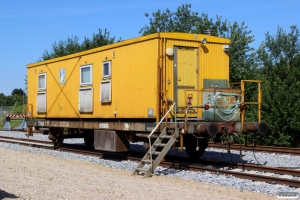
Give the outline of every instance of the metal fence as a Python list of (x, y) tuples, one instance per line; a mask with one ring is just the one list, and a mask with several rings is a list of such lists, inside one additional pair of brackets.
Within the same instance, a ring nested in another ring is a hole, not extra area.
[(2, 127), (2, 126), (7, 115), (7, 114), (11, 114), (12, 110), (12, 106), (0, 106), (0, 124), (1, 122), (0, 126)]

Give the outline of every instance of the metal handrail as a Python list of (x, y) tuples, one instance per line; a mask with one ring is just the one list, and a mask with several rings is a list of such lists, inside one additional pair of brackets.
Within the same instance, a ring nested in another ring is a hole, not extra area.
[[(156, 126), (149, 135), (148, 137), (149, 141), (150, 151), (151, 167), (151, 172), (153, 168), (152, 150), (151, 146), (151, 137), (152, 135), (156, 130), (161, 123), (169, 113), (176, 104), (177, 103), (174, 103), (167, 112)], [(177, 122), (176, 117), (176, 106), (175, 109), (175, 126), (176, 124), (176, 120)]]
[(187, 106), (185, 113), (186, 114), (185, 121), (186, 122), (187, 122), (189, 117), (188, 116), (188, 110), (191, 108), (203, 108), (205, 104), (201, 104), (203, 105), (196, 105), (194, 106), (190, 105), (192, 106)]

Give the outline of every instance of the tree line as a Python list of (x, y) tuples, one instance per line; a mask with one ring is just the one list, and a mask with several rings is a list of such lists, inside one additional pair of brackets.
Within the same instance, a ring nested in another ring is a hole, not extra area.
[[(238, 82), (241, 80), (262, 80), (261, 90), (263, 94), (262, 112), (262, 120), (268, 124), (269, 128), (269, 133), (265, 136), (259, 138), (259, 143), (266, 145), (289, 146), (300, 146), (300, 104), (299, 96), (300, 86), (300, 58), (299, 31), (296, 25), (291, 25), (289, 30), (284, 30), (278, 26), (276, 34), (272, 36), (269, 32), (265, 33), (265, 39), (261, 43), (257, 49), (250, 46), (255, 39), (251, 31), (245, 23), (231, 22), (217, 15), (215, 19), (209, 17), (208, 14), (192, 11), (192, 5), (188, 4), (183, 4), (174, 11), (167, 9), (163, 11), (157, 10), (151, 14), (145, 13), (145, 17), (149, 19), (149, 23), (140, 29), (139, 34), (146, 35), (158, 32), (177, 32), (198, 33), (203, 34), (206, 29), (212, 30), (214, 36), (225, 37), (231, 39), (229, 54), (230, 58), (230, 82)], [(54, 42), (50, 51), (45, 50), (40, 59), (41, 61), (74, 53), (109, 44), (116, 42), (115, 37), (110, 37), (109, 31), (99, 29), (97, 33), (92, 35), (90, 39), (85, 37), (81, 44), (77, 36), (67, 38), (58, 42)], [(257, 87), (251, 84), (246, 95), (247, 101), (257, 101)], [(256, 116), (257, 111), (251, 107), (247, 110), (248, 114), (246, 117), (246, 121), (257, 121)]]
[(2, 93), (0, 93), (0, 106), (8, 106), (12, 107), (11, 112), (15, 114), (24, 114), (25, 110), (25, 105), (27, 102), (27, 98), (26, 94), (24, 90), (20, 88), (15, 88), (11, 93), (11, 95), (6, 95)]

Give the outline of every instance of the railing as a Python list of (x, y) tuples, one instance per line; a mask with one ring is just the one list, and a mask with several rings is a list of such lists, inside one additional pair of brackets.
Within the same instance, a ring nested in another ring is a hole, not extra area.
[[(245, 98), (245, 83), (256, 83), (258, 84), (257, 91), (257, 102), (243, 102), (243, 104), (253, 105), (257, 105), (257, 114), (258, 122), (261, 122), (261, 109), (262, 99), (261, 84), (261, 80), (241, 80), (241, 82), (231, 83), (229, 84), (232, 85), (240, 85), (240, 86), (242, 93), (241, 95), (244, 100)], [(245, 112), (243, 110), (241, 113), (241, 127), (244, 127), (245, 116)]]
[(175, 126), (177, 122), (176, 115), (176, 103), (174, 103), (166, 113), (160, 121), (152, 131), (149, 135), (148, 137), (149, 141), (150, 151), (151, 167), (151, 172), (153, 168), (152, 150), (151, 146), (151, 137), (152, 135), (156, 130), (162, 122), (172, 109), (175, 105), (175, 110), (174, 114), (175, 112), (174, 118), (175, 116)]

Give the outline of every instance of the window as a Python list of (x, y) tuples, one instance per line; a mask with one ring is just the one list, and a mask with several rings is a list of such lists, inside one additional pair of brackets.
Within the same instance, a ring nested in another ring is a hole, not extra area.
[(79, 111), (82, 113), (91, 113), (93, 110), (93, 89), (91, 88), (80, 88), (79, 91)]
[(39, 74), (38, 77), (38, 90), (46, 90), (46, 73), (41, 73), (43, 74)]
[(102, 70), (102, 77), (105, 78), (110, 78), (111, 76), (111, 61), (105, 61), (104, 63), (103, 61)]
[(100, 85), (100, 99), (101, 103), (106, 103), (111, 102), (111, 82), (110, 80), (108, 81), (102, 81)]
[(92, 65), (88, 65), (80, 67), (80, 85), (91, 85), (92, 83)]
[(36, 107), (37, 113), (46, 113), (46, 93), (44, 92), (41, 92), (37, 93), (37, 99), (36, 103), (37, 103)]

